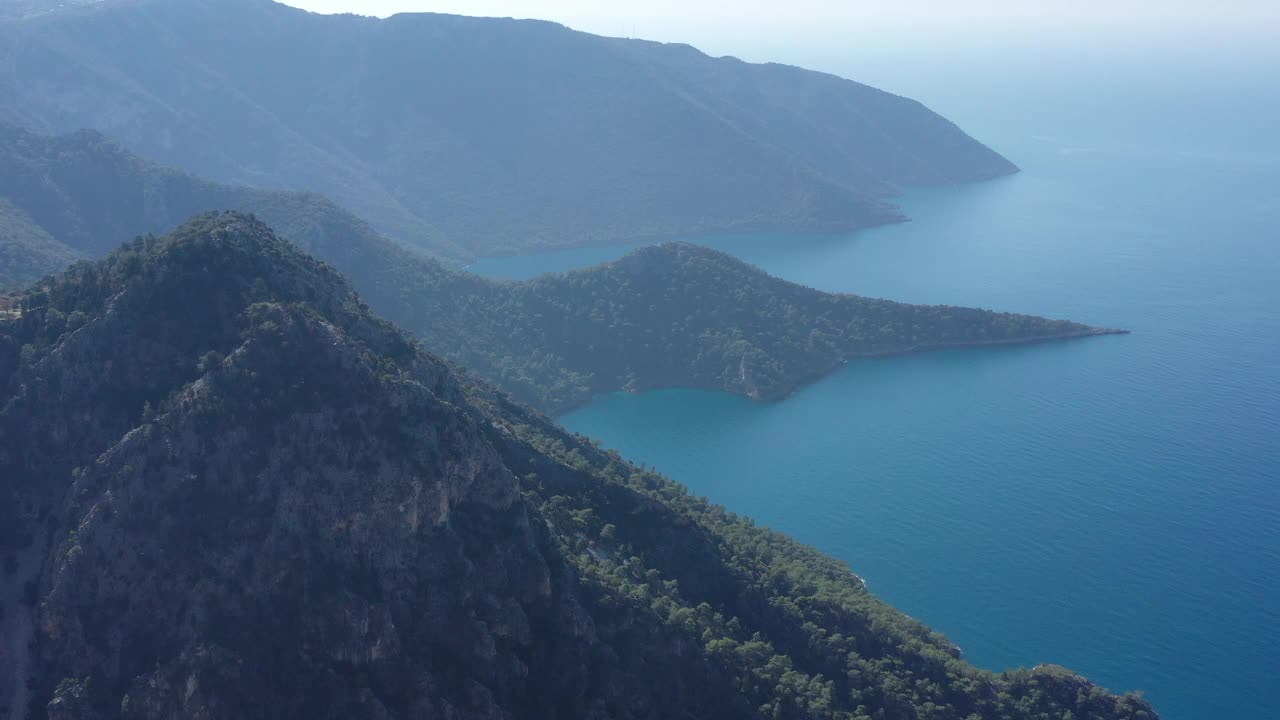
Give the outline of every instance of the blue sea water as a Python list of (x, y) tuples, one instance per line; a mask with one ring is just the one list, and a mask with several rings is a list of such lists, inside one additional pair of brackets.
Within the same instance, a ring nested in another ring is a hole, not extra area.
[[(751, 261), (777, 276), (816, 287), (915, 302), (962, 304), (1047, 315), (1132, 330), (1134, 334), (1014, 348), (953, 351), (854, 363), (778, 404), (761, 404), (719, 393), (679, 389), (601, 398), (561, 420), (725, 505), (845, 560), (883, 599), (949, 635), (975, 664), (994, 669), (1050, 662), (1066, 665), (1115, 690), (1143, 689), (1166, 720), (1280, 719), (1280, 140), (1280, 96), (1256, 83), (1176, 84), (1109, 78), (1104, 84), (1065, 77), (1050, 88), (1010, 81), (988, 90), (990, 103), (935, 86), (939, 102), (1024, 169), (1018, 176), (969, 186), (911, 191), (901, 201), (913, 222), (840, 237), (761, 235), (696, 239)], [(627, 248), (598, 248), (481, 262), (476, 271), (515, 277), (606, 261)]]

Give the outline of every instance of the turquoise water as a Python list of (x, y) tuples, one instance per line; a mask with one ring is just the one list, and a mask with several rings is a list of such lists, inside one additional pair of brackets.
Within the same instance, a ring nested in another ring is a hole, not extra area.
[[(910, 193), (903, 203), (913, 222), (843, 237), (751, 236), (700, 239), (786, 278), (821, 288), (920, 302), (955, 303), (1034, 313), (1132, 329), (1135, 334), (1018, 348), (948, 352), (856, 363), (779, 404), (762, 404), (712, 392), (677, 390), (601, 397), (563, 422), (737, 510), (846, 560), (882, 598), (947, 634), (978, 665), (996, 669), (1047, 662), (1064, 664), (1115, 690), (1143, 689), (1167, 720), (1280, 718), (1280, 185), (1280, 142), (1241, 132), (1239, 108), (1250, 106), (1249, 123), (1280, 106), (1242, 100), (1209, 117), (1190, 93), (1185, 114), (1153, 126), (1146, 114), (1052, 118), (1028, 111), (1000, 124), (967, 105), (983, 137), (1024, 167), (1021, 175), (985, 184)], [(600, 262), (625, 250), (606, 248), (482, 262), (477, 271), (513, 276)], [(1180, 96), (1170, 90), (1162, 102), (1175, 107)]]

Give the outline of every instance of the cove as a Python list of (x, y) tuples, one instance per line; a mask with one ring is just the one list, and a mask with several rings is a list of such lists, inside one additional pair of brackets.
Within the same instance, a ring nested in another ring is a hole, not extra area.
[[(567, 426), (658, 469), (694, 490), (846, 561), (885, 600), (950, 636), (974, 663), (993, 669), (1050, 662), (1066, 665), (1115, 690), (1143, 689), (1166, 720), (1280, 718), (1280, 347), (1280, 149), (1234, 138), (1226, 113), (1218, 124), (1171, 138), (1140, 132), (1144, 119), (1117, 115), (1045, 135), (994, 126), (985, 134), (1025, 170), (1017, 176), (978, 185), (913, 191), (901, 200), (913, 222), (842, 236), (761, 235), (696, 238), (787, 279), (816, 287), (913, 302), (973, 305), (1130, 329), (1135, 334), (1023, 347), (965, 350), (856, 362), (780, 403), (762, 404), (722, 394), (679, 389), (603, 397), (560, 420)], [(473, 270), (513, 277), (605, 261), (628, 250), (620, 246), (481, 262)]]

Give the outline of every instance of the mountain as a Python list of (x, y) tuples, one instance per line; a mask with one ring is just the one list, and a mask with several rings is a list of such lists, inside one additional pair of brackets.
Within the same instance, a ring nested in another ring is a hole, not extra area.
[(63, 269), (74, 261), (83, 257), (82, 253), (56, 240), (19, 207), (0, 195), (0, 289), (24, 286), (31, 283), (49, 273)]
[(910, 720), (929, 718), (1153, 720), (1157, 714), (1139, 697), (1113, 695), (1053, 665), (995, 674), (970, 667), (946, 639), (881, 603), (844, 565), (732, 514), (564, 430), (431, 355), (391, 325), (371, 317), (341, 277), (245, 215), (201, 217), (167, 238), (141, 238), (96, 263), (82, 263), (23, 294), (18, 317), (0, 321), (0, 503), (6, 571), (0, 605), (7, 643), (0, 655), (5, 704), (51, 720), (115, 718), (806, 718)]
[(332, 256), (344, 252), (343, 244), (378, 246), (376, 252), (407, 255), (369, 229), (365, 223), (313, 193), (269, 191), (212, 182), (144, 160), (99, 133), (85, 130), (54, 137), (0, 123), (0, 257), (12, 260), (0, 265), (0, 287), (21, 287), (49, 273), (59, 271), (77, 257), (103, 257), (125, 240), (139, 234), (169, 232), (192, 216), (217, 209), (233, 209), (259, 214), (290, 236), (323, 248)]
[[(404, 327), (448, 357), (544, 411), (559, 412), (588, 400), (596, 393), (675, 386), (712, 388), (773, 400), (855, 358), (957, 346), (1025, 342), (1092, 335), (1103, 331), (1076, 323), (946, 306), (919, 306), (820, 292), (780, 280), (719, 252), (679, 242), (642, 249), (613, 264), (518, 283), (496, 282), (454, 269), (396, 244), (319, 195), (221, 185), (147, 162), (91, 130), (54, 138), (0, 125), (0, 207), (28, 220), (6, 232), (0, 224), (0, 256), (27, 257), (26, 261), (0, 266), (0, 283), (20, 284), (68, 265), (68, 256), (100, 257), (124, 239), (140, 233), (165, 233), (193, 215), (226, 208), (256, 215), (307, 252), (327, 262), (349, 278), (374, 311)], [(30, 257), (31, 247), (51, 247), (64, 252)]]
[(221, 181), (321, 192), (370, 221), (384, 234), (452, 259), (578, 244), (750, 229), (845, 230), (902, 219), (888, 199), (904, 186), (942, 184), (991, 178), (1016, 171), (1013, 165), (919, 103), (837, 77), (791, 67), (709, 57), (690, 47), (594, 36), (545, 22), (406, 13), (386, 19), (314, 15), (265, 0), (109, 0), (0, 23), (0, 120), (54, 133), (93, 127), (162, 162)]
[[(956, 347), (1037, 342), (1119, 332), (1061, 320), (951, 306), (923, 306), (820, 291), (779, 279), (724, 253), (683, 242), (643, 248), (613, 263), (508, 286), (495, 311), (476, 313), (467, 327), (487, 338), (479, 353), (458, 354), (457, 359), (536, 405), (558, 411), (586, 401), (599, 392), (700, 386), (772, 401), (854, 359)], [(562, 366), (554, 382), (546, 381), (554, 363)], [(430, 343), (436, 334), (424, 325), (420, 335)], [(396, 319), (412, 328), (420, 316)], [(458, 294), (446, 291), (431, 297), (456, 298)]]

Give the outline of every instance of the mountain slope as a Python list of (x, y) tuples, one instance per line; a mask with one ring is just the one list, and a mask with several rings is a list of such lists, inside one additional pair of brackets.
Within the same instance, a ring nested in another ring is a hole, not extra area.
[[(222, 208), (255, 214), (306, 251), (333, 265), (352, 281), (372, 308), (500, 387), (550, 413), (567, 409), (601, 392), (674, 386), (709, 387), (761, 398), (776, 398), (854, 358), (962, 345), (1023, 342), (1090, 335), (1101, 331), (1080, 324), (943, 306), (923, 307), (815, 291), (782, 281), (716, 251), (685, 244), (645, 248), (616, 263), (522, 283), (499, 283), (455, 270), (383, 238), (358, 219), (317, 195), (252, 189), (209, 182), (141, 160), (95, 132), (84, 131), (56, 139), (0, 125), (0, 201), (33, 219), (19, 243), (0, 232), (0, 252), (17, 257), (38, 243), (61, 243), (72, 252), (95, 258), (133, 234), (167, 232), (192, 215)], [(65, 266), (67, 258), (56, 256), (13, 265), (15, 271), (42, 265), (47, 273)], [(19, 277), (0, 270), (0, 285)]]
[(80, 252), (56, 240), (22, 209), (0, 195), (0, 289), (22, 287), (32, 283), (47, 274), (62, 269), (83, 256)]
[[(323, 244), (331, 253), (341, 253), (347, 237), (363, 237), (352, 244), (381, 245), (381, 253), (397, 253), (362, 222), (318, 195), (306, 193), (269, 191), (212, 182), (144, 160), (99, 133), (84, 130), (60, 136), (48, 136), (0, 123), (0, 230), (0, 250), (15, 261), (0, 266), (0, 287), (22, 285), (47, 273), (61, 270), (76, 257), (102, 257), (126, 240), (139, 234), (168, 232), (192, 216), (213, 210), (232, 209), (260, 215), (287, 235), (315, 246)], [(40, 247), (55, 249), (36, 253)]]
[[(861, 358), (955, 347), (1022, 343), (1090, 336), (1115, 332), (1061, 320), (951, 306), (919, 306), (846, 294), (826, 293), (779, 279), (724, 253), (691, 244), (671, 243), (641, 249), (613, 263), (508, 286), (499, 306), (468, 324), (474, 334), (488, 330), (485, 348), (506, 349), (506, 355), (458, 355), (457, 359), (539, 406), (559, 410), (589, 400), (593, 394), (621, 389), (642, 390), (666, 387), (699, 387), (722, 390), (760, 399), (778, 399), (848, 361)], [(551, 384), (543, 378), (557, 362), (566, 381)], [(540, 354), (521, 364), (521, 348), (536, 348)], [(409, 328), (419, 327), (414, 318), (388, 315)], [(424, 326), (420, 335), (430, 343), (433, 331)], [(534, 380), (522, 387), (517, 372)]]
[(617, 262), (518, 283), (492, 282), (421, 259), (400, 263), (372, 261), (369, 253), (349, 272), (372, 308), (493, 383), (547, 412), (561, 412), (587, 401), (597, 393), (670, 387), (700, 387), (727, 391), (759, 399), (778, 399), (852, 359), (956, 347), (1048, 341), (1118, 332), (1066, 321), (952, 306), (921, 306), (815, 290), (782, 280), (718, 251), (683, 242), (640, 248)]
[[(1053, 666), (996, 675), (968, 667), (945, 639), (878, 602), (843, 565), (728, 513), (591, 445), (453, 370), (365, 311), (340, 277), (244, 215), (199, 218), (170, 237), (137, 241), (97, 263), (85, 263), (25, 294), (20, 319), (0, 321), (0, 512), (9, 512), (2, 551), (36, 559), (5, 576), (4, 619), (35, 616), (32, 651), (1, 684), (8, 702), (30, 672), (32, 716), (55, 718), (670, 718), (938, 718), (1152, 720), (1156, 714), (1141, 698), (1114, 696)], [(8, 601), (31, 565), (28, 604)]]
[(150, 157), (217, 180), (322, 192), (396, 238), (453, 259), (555, 246), (721, 231), (775, 228), (845, 230), (902, 218), (885, 200), (905, 185), (948, 183), (996, 177), (1016, 168), (920, 104), (846, 80), (796, 68), (711, 58), (685, 46), (596, 37), (550, 23), (418, 14), (378, 19), (313, 15), (264, 0), (110, 0), (101, 4), (0, 23), (0, 119), (48, 131), (98, 128)]

